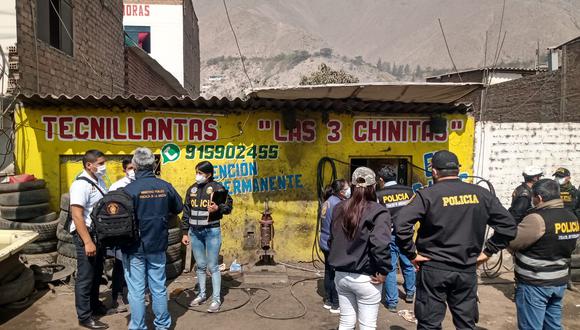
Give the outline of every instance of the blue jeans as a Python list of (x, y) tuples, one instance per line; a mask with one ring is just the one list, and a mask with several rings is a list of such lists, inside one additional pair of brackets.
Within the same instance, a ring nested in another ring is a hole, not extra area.
[(561, 315), (563, 306), (562, 302), (567, 285), (557, 286), (553, 287), (547, 286), (546, 287), (529, 285), (518, 281), (516, 289), (516, 303), (518, 324), (518, 328), (522, 330), (540, 329), (547, 330), (552, 330), (563, 329), (561, 325)]
[(415, 284), (416, 282), (416, 277), (414, 265), (411, 262), (407, 257), (401, 254), (398, 247), (393, 240), (390, 244), (392, 268), (392, 271), (387, 274), (387, 277), (384, 285), (386, 293), (386, 302), (387, 306), (397, 306), (399, 295), (397, 284), (397, 272), (398, 262), (400, 259), (400, 263), (404, 280), (404, 287), (406, 295), (414, 295), (416, 288)]
[(131, 317), (128, 329), (147, 329), (145, 321), (146, 310), (145, 303), (145, 290), (148, 286), (152, 299), (152, 308), (155, 315), (154, 326), (158, 329), (169, 329), (171, 325), (171, 317), (168, 310), (165, 267), (166, 261), (166, 257), (165, 252), (145, 253), (123, 254), (123, 264), (126, 282), (128, 289), (128, 298), (130, 306)]
[(222, 241), (220, 227), (216, 227), (212, 228), (190, 228), (189, 233), (192, 251), (197, 265), (197, 275), (199, 287), (199, 295), (203, 297), (207, 297), (206, 290), (206, 271), (208, 267), (211, 274), (212, 284), (212, 299), (217, 302), (221, 302), (221, 298), (220, 294), (221, 290), (221, 274), (219, 270), (218, 259)]

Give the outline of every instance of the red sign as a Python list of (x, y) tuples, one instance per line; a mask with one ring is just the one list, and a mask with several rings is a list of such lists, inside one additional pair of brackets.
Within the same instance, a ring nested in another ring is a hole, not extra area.
[(63, 141), (101, 140), (114, 141), (216, 141), (218, 137), (218, 120), (211, 118), (206, 119), (194, 118), (159, 118), (147, 117), (142, 119), (139, 126), (136, 119), (130, 116), (126, 120), (125, 127), (121, 128), (122, 119), (118, 117), (59, 116), (42, 116), (42, 122), (45, 126), (46, 140), (52, 140), (56, 137)]
[(149, 5), (137, 4), (125, 4), (124, 6), (124, 10), (123, 12), (124, 16), (150, 16), (150, 7)]

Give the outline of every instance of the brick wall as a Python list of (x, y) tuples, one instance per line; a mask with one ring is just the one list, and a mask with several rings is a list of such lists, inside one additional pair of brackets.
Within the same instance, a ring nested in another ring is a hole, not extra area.
[[(73, 56), (68, 55), (42, 41), (35, 38), (34, 31), (36, 12), (36, 0), (20, 0), (16, 2), (17, 22), (17, 42), (20, 66), (19, 68), (20, 76), (19, 84), (23, 92), (49, 94), (87, 95), (92, 94), (123, 94), (124, 78), (124, 39), (122, 31), (122, 0), (91, 1), (77, 0), (70, 0), (73, 6)], [(36, 47), (38, 54), (38, 66), (36, 60)]]
[(497, 194), (504, 206), (509, 207), (513, 190), (523, 181), (522, 172), (526, 166), (533, 165), (542, 168), (546, 176), (550, 177), (558, 167), (567, 167), (572, 173), (572, 184), (580, 185), (580, 138), (580, 123), (507, 123), (480, 122), (476, 123), (474, 173), (488, 179), (494, 184)]
[[(140, 49), (135, 47), (127, 47), (125, 53), (125, 62), (126, 84), (125, 88), (127, 93), (138, 96), (142, 96), (146, 95), (153, 96), (170, 96), (187, 94), (186, 90), (180, 87), (179, 82), (168, 72), (164, 69), (144, 52)], [(173, 79), (173, 84), (169, 83), (167, 79)]]
[[(563, 47), (562, 52), (562, 65), (559, 70), (541, 73), (490, 86), (487, 91), (485, 111), (481, 115), (481, 119), (485, 121), (500, 122), (540, 122), (544, 123), (557, 122), (580, 122), (580, 40)], [(480, 106), (474, 103), (474, 110), (475, 118), (479, 120)], [(470, 100), (476, 98), (472, 95), (465, 99)]]
[(184, 52), (183, 56), (184, 60), (184, 88), (189, 91), (190, 94), (193, 98), (199, 96), (200, 90), (200, 58), (199, 35), (199, 28), (193, 5), (191, 0), (183, 0), (183, 6), (184, 14), (183, 18), (184, 38), (183, 44)]

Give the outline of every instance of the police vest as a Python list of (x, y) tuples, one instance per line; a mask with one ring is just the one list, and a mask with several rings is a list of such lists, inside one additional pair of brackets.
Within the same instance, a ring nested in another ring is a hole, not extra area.
[(210, 215), (208, 208), (212, 201), (219, 205), (219, 204), (224, 203), (227, 196), (227, 192), (223, 186), (219, 183), (214, 181), (201, 185), (195, 184), (189, 189), (190, 199), (190, 206), (191, 208), (189, 216), (189, 224), (193, 226), (219, 226), (222, 217), (219, 211)]
[(401, 208), (409, 203), (414, 195), (413, 191), (410, 187), (402, 185), (396, 184), (398, 185), (388, 186), (381, 189), (376, 192), (379, 203), (386, 206), (390, 210), (391, 215), (393, 219)]
[(576, 246), (576, 241), (580, 234), (580, 229), (578, 219), (573, 213), (566, 209), (560, 208), (554, 208), (552, 209), (544, 209), (533, 212), (543, 217), (545, 227), (545, 233), (538, 241), (528, 248), (517, 252), (515, 256), (516, 260), (515, 270), (516, 278), (521, 281), (532, 285), (543, 286), (558, 286), (567, 284), (569, 275), (568, 276), (571, 255)]

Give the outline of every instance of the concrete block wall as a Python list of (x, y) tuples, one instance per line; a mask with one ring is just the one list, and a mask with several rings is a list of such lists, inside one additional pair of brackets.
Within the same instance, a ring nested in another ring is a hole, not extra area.
[(537, 166), (544, 170), (545, 176), (550, 177), (558, 167), (566, 167), (571, 171), (573, 184), (577, 186), (580, 184), (580, 129), (580, 123), (533, 123), (518, 122), (502, 123), (486, 121), (487, 122), (476, 122), (474, 174), (488, 179), (492, 182), (503, 206), (510, 207), (512, 191), (523, 181), (522, 172), (526, 166), (532, 165)]
[(140, 51), (140, 49), (127, 48), (126, 51), (125, 71), (126, 75), (126, 94), (139, 96), (143, 96), (147, 95), (152, 96), (167, 96), (182, 95), (184, 92), (176, 90), (169, 85), (159, 73), (154, 70), (151, 66), (146, 63), (137, 55), (136, 51)]

